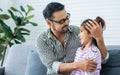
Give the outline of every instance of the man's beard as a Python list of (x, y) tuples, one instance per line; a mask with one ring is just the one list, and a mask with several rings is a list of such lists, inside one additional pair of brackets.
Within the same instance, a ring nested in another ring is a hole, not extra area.
[(68, 25), (64, 25), (59, 32), (55, 27), (54, 25), (53, 28), (56, 32), (61, 33), (66, 33), (68, 30)]

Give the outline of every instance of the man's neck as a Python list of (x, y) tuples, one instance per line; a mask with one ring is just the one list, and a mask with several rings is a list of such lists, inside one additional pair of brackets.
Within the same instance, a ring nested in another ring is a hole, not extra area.
[(62, 46), (64, 47), (65, 34), (66, 33), (54, 32), (56, 31), (52, 31), (50, 32), (54, 35), (52, 36), (56, 36), (55, 37), (60, 43), (61, 41)]
[(57, 39), (61, 38), (65, 36), (65, 33), (60, 32), (62, 33), (55, 31), (51, 31), (52, 35), (56, 37)]

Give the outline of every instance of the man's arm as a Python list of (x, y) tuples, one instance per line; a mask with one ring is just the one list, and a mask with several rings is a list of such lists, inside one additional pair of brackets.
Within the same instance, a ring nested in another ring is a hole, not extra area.
[(95, 70), (97, 66), (96, 62), (93, 61), (88, 59), (86, 59), (80, 62), (64, 63), (61, 63), (59, 69), (59, 73), (65, 73), (70, 72), (74, 70), (79, 69), (86, 71), (91, 72)]
[(102, 31), (103, 33), (102, 26), (97, 23), (97, 22), (93, 20), (94, 21), (89, 21), (89, 24), (88, 22), (86, 27), (90, 32), (96, 40), (98, 47), (100, 50), (102, 56), (102, 60), (106, 59), (107, 54), (107, 50), (104, 43), (103, 36)]
[(98, 47), (99, 48), (102, 55), (102, 60), (104, 60), (106, 58), (107, 54), (107, 50), (104, 43), (103, 38), (102, 36), (101, 39), (96, 39)]

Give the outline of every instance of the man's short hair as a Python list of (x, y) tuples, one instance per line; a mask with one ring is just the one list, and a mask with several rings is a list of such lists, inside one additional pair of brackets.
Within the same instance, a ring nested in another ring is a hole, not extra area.
[(43, 15), (45, 19), (49, 19), (54, 18), (53, 13), (59, 11), (63, 10), (64, 9), (64, 5), (60, 3), (56, 2), (53, 2), (49, 3), (43, 11)]

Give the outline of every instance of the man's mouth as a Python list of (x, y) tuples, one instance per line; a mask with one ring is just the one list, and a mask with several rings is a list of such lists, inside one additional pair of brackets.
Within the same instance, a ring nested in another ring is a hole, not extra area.
[(67, 28), (69, 26), (67, 25), (66, 25), (62, 28)]

